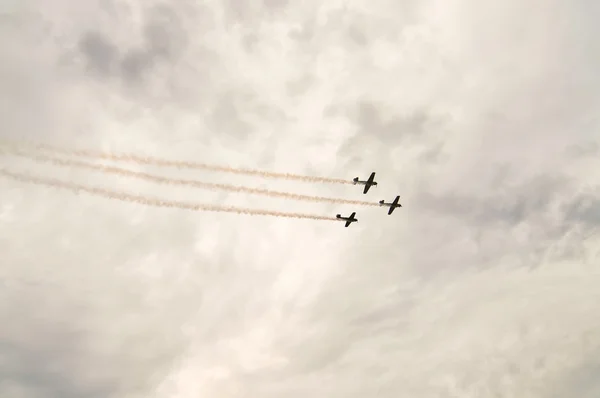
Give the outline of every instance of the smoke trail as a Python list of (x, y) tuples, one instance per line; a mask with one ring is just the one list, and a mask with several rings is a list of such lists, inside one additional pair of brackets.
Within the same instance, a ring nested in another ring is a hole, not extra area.
[(31, 159), (37, 162), (49, 163), (60, 166), (66, 166), (83, 168), (108, 173), (137, 178), (164, 184), (173, 185), (185, 185), (198, 188), (213, 189), (267, 196), (291, 199), (300, 201), (325, 202), (340, 204), (348, 204), (379, 207), (378, 203), (356, 200), (296, 194), (292, 193), (232, 185), (228, 184), (208, 183), (195, 180), (177, 179), (163, 177), (142, 172), (133, 171), (117, 167), (102, 165), (98, 165), (81, 161), (67, 160), (57, 158), (43, 155), (35, 155), (15, 150), (10, 150), (11, 154)]
[(194, 169), (200, 169), (217, 172), (224, 172), (243, 175), (251, 175), (269, 178), (295, 180), (307, 182), (332, 183), (339, 184), (354, 184), (349, 180), (321, 177), (307, 176), (295, 174), (270, 172), (252, 169), (233, 168), (222, 166), (210, 165), (202, 163), (185, 161), (175, 161), (146, 156), (140, 156), (129, 153), (119, 154), (88, 150), (75, 150), (60, 148), (45, 144), (16, 144), (17, 146), (24, 145), (32, 147), (36, 149), (51, 152), (58, 154), (88, 157), (107, 160), (120, 161), (158, 166)]
[(230, 206), (229, 207), (203, 204), (195, 204), (187, 202), (167, 201), (161, 200), (156, 198), (133, 195), (99, 188), (70, 183), (54, 179), (37, 177), (25, 174), (12, 172), (5, 169), (0, 169), (0, 175), (22, 182), (68, 190), (76, 192), (84, 192), (102, 197), (151, 206), (160, 207), (174, 208), (197, 211), (227, 212), (250, 215), (259, 215), (303, 219), (323, 220), (332, 221), (340, 221), (333, 217), (322, 216), (298, 213), (294, 213), (242, 208)]

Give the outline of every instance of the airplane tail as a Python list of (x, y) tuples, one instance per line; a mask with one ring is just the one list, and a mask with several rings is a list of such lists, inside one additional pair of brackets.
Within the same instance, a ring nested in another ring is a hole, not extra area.
[(357, 183), (359, 179), (358, 177), (355, 177), (353, 180), (354, 183)]
[(342, 215), (338, 214), (337, 213), (336, 218), (341, 218), (341, 216)]
[(384, 200), (380, 200), (379, 203), (381, 205), (383, 205), (384, 204)]

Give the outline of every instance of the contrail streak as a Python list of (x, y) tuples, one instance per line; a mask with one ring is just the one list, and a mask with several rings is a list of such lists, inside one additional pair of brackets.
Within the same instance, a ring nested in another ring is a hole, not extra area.
[(183, 209), (184, 210), (238, 213), (236, 214), (257, 215), (303, 219), (335, 221), (340, 221), (333, 217), (320, 216), (307, 214), (282, 212), (254, 209), (241, 208), (232, 206), (228, 207), (204, 204), (196, 204), (187, 202), (169, 201), (162, 200), (155, 198), (128, 194), (94, 187), (90, 187), (49, 178), (36, 177), (25, 174), (12, 172), (5, 169), (0, 169), (0, 175), (22, 182), (68, 190), (75, 192), (85, 192), (94, 195), (117, 200), (136, 203), (151, 206)]
[(45, 144), (15, 144), (18, 146), (26, 145), (37, 149), (56, 153), (57, 154), (89, 157), (99, 159), (118, 161), (167, 167), (171, 167), (193, 169), (200, 169), (217, 172), (224, 172), (242, 175), (251, 175), (269, 178), (295, 180), (307, 182), (312, 182), (342, 184), (354, 184), (351, 180), (321, 177), (307, 176), (295, 174), (270, 172), (252, 169), (234, 168), (187, 161), (178, 161), (162, 159), (148, 156), (141, 156), (129, 153), (108, 153), (90, 150), (80, 150), (60, 148)]
[(62, 159), (54, 157), (42, 155), (36, 155), (10, 149), (10, 153), (17, 156), (25, 157), (40, 163), (49, 163), (60, 166), (75, 167), (83, 168), (108, 173), (129, 177), (137, 178), (169, 185), (180, 185), (191, 186), (196, 188), (213, 189), (267, 196), (272, 197), (284, 198), (301, 201), (322, 202), (326, 202), (340, 204), (347, 204), (379, 207), (378, 203), (356, 200), (296, 194), (292, 193), (232, 185), (228, 184), (208, 183), (195, 180), (183, 179), (176, 179), (140, 172), (134, 171), (112, 166), (100, 165), (79, 161)]

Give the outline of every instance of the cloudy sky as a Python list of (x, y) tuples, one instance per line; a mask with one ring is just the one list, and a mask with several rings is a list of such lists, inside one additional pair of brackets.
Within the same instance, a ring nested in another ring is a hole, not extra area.
[(232, 0), (0, 0), (0, 139), (41, 142), (63, 147), (125, 152), (240, 167), (349, 179), (377, 171), (379, 186), (364, 196), (358, 187), (273, 180), (127, 164), (130, 169), (168, 176), (351, 199), (390, 200), (401, 194), (404, 207), (388, 217), (381, 208), (299, 202), (154, 184), (90, 171), (35, 163), (3, 153), (1, 168), (135, 194), (177, 200), (326, 215), (356, 211), (360, 221), (346, 230), (340, 223), (154, 208), (0, 178), (0, 396), (8, 398), (75, 397), (229, 398), (382, 397), (598, 397), (600, 393), (600, 129), (600, 30), (597, 26), (598, 1), (458, 0), (236, 1)]

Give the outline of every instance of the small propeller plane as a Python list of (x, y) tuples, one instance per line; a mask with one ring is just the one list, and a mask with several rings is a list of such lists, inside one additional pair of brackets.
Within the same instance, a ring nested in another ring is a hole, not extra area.
[(354, 185), (358, 184), (365, 185), (364, 189), (363, 194), (366, 194), (369, 190), (371, 186), (377, 186), (377, 182), (374, 181), (375, 173), (376, 172), (372, 172), (368, 180), (364, 181), (359, 180), (359, 177), (355, 177), (353, 180)]
[(380, 206), (389, 206), (388, 215), (391, 215), (395, 208), (402, 207), (402, 205), (398, 203), (399, 201), (400, 196), (396, 196), (396, 197), (393, 202), (389, 203), (384, 202), (384, 200), (380, 200), (379, 202)]
[(348, 217), (343, 217), (339, 214), (336, 215), (336, 218), (342, 220), (346, 221), (345, 226), (346, 227), (348, 227), (351, 223), (356, 222), (358, 222), (358, 218), (357, 220), (355, 217), (356, 212), (354, 212)]

